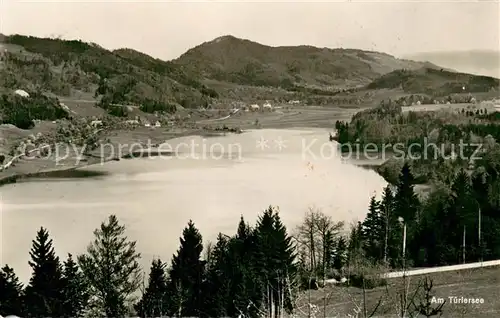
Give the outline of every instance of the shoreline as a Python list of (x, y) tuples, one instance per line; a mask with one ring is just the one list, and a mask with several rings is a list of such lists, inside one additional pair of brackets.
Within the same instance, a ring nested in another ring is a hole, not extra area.
[[(6, 164), (7, 168), (0, 171), (0, 187), (10, 184), (14, 184), (21, 180), (26, 179), (41, 177), (72, 171), (83, 168), (107, 163), (112, 161), (129, 160), (135, 158), (132, 153), (124, 153), (119, 157), (112, 158), (104, 157), (90, 153), (83, 156), (84, 160), (80, 159), (77, 164), (70, 165), (57, 165), (55, 160), (45, 160), (48, 162), (57, 166), (49, 168), (41, 168), (37, 170), (31, 169), (26, 169), (26, 171), (12, 171), (11, 167), (15, 167), (15, 161), (23, 160), (23, 156), (19, 155), (8, 161), (12, 162)], [(208, 138), (216, 136), (223, 136), (227, 134), (235, 134), (235, 132), (219, 131), (208, 131), (204, 129), (195, 129), (186, 131), (161, 134), (165, 138), (156, 144), (177, 138), (186, 137), (203, 136)], [(157, 140), (159, 136), (150, 136), (146, 139), (150, 140), (152, 139)], [(125, 139), (130, 143), (133, 139)], [(38, 148), (31, 151), (31, 152), (38, 151)], [(116, 131), (111, 133), (117, 133)]]
[[(102, 156), (90, 153), (85, 155), (83, 160), (79, 160), (77, 164), (65, 165), (63, 164), (45, 168), (39, 167), (42, 163), (35, 162), (34, 167), (29, 167), (24, 171), (12, 171), (12, 168), (0, 172), (0, 187), (27, 179), (49, 176), (60, 173), (69, 172), (99, 164), (104, 164), (113, 161), (128, 160), (136, 158), (136, 154), (126, 152), (120, 155), (122, 157), (109, 158), (109, 156)], [(159, 136), (155, 136), (150, 133), (139, 139), (146, 140), (153, 140), (158, 144), (174, 139), (184, 137), (190, 137), (201, 136), (206, 138), (243, 133), (254, 130), (269, 129), (282, 129), (303, 130), (307, 129), (316, 130), (318, 129), (328, 131), (328, 129), (323, 127), (281, 127), (277, 128), (259, 127), (253, 127), (250, 129), (245, 129), (240, 132), (214, 131), (203, 129), (189, 129), (186, 131), (171, 132), (163, 133)], [(353, 161), (352, 164), (361, 168), (371, 170), (383, 177), (378, 173), (376, 168), (383, 163), (368, 163), (363, 158), (359, 162)], [(122, 142), (136, 142), (141, 141), (134, 138), (125, 138)], [(45, 160), (53, 165), (56, 160)], [(150, 152), (155, 152), (153, 147)], [(114, 131), (115, 134), (120, 132)], [(75, 160), (76, 157), (70, 158)], [(22, 157), (18, 160), (23, 160)]]

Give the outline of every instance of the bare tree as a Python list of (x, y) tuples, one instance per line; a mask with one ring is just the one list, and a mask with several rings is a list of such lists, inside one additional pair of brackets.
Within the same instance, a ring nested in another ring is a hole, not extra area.
[(210, 241), (208, 241), (205, 246), (204, 251), (203, 259), (209, 264), (211, 260), (211, 256), (213, 251), (213, 243)]
[(331, 260), (334, 241), (334, 237), (335, 239), (344, 226), (344, 222), (334, 222), (330, 216), (327, 216), (320, 212), (319, 212), (317, 216), (316, 224), (316, 228), (319, 235), (320, 243), (322, 248), (321, 251), (321, 263), (322, 267), (323, 285), (326, 276), (327, 266), (331, 266), (332, 260)]
[(426, 317), (441, 316), (443, 312), (443, 308), (446, 302), (446, 301), (439, 303), (434, 307), (433, 301), (434, 297), (432, 290), (433, 286), (433, 280), (426, 277), (424, 281), (422, 286), (423, 290), (423, 294), (419, 300), (419, 304), (417, 305), (413, 303), (414, 308), (417, 313)]
[(318, 242), (317, 237), (317, 225), (319, 217), (319, 211), (313, 208), (309, 208), (304, 217), (303, 221), (297, 228), (297, 232), (296, 237), (301, 247), (304, 247), (307, 252), (309, 269), (311, 272), (316, 270), (317, 263), (316, 254)]
[(295, 237), (297, 241), (297, 248), (306, 263), (307, 269), (312, 273), (316, 274), (320, 269), (325, 280), (325, 274), (331, 261), (329, 256), (332, 251), (331, 241), (336, 238), (344, 226), (344, 222), (334, 222), (331, 217), (326, 215), (318, 209), (311, 207), (306, 213), (302, 222), (297, 228)]

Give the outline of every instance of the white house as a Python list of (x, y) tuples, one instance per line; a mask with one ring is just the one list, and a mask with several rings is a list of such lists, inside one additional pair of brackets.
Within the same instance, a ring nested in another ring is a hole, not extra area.
[(99, 127), (102, 126), (102, 121), (100, 120), (94, 120), (91, 122), (91, 126), (95, 127)]
[(19, 96), (27, 98), (30, 96), (26, 91), (19, 89), (17, 91), (16, 89), (14, 93)]
[(161, 123), (158, 121), (155, 122), (155, 127), (161, 127)]
[(266, 102), (263, 106), (263, 110), (266, 110), (271, 111), (272, 109), (272, 105), (268, 102)]
[(133, 125), (139, 125), (139, 120), (135, 119), (133, 120), (128, 120), (127, 119), (126, 124)]
[(146, 121), (144, 123), (145, 128), (146, 127), (151, 127), (151, 123)]
[(61, 108), (65, 110), (66, 112), (70, 112), (70, 110), (68, 106), (62, 103), (59, 104)]
[(258, 111), (260, 108), (260, 106), (256, 104), (254, 104), (250, 106), (250, 109), (253, 111)]

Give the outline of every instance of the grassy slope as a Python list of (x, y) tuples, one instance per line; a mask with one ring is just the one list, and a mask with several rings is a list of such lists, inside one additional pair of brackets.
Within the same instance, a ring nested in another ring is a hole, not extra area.
[[(446, 299), (447, 303), (443, 306), (443, 317), (457, 318), (462, 317), (498, 317), (500, 313), (500, 267), (431, 274), (426, 277), (432, 278), (434, 295)], [(332, 286), (328, 286), (323, 289), (311, 291), (311, 303), (320, 307), (316, 317), (324, 317), (326, 306), (326, 317), (345, 317), (349, 314), (353, 314), (357, 306), (362, 308), (363, 300), (362, 289)], [(397, 317), (398, 295), (402, 290), (402, 278), (389, 280), (388, 288), (380, 287), (366, 291), (366, 306), (369, 314), (374, 309), (378, 301), (382, 298), (382, 304), (374, 317)], [(484, 304), (448, 304), (448, 296), (453, 296), (471, 298), (484, 298)], [(299, 297), (298, 306), (305, 315), (300, 316), (307, 317), (309, 296), (307, 292)], [(419, 281), (427, 276), (414, 276), (409, 278), (411, 295)], [(325, 294), (327, 301), (325, 307)]]

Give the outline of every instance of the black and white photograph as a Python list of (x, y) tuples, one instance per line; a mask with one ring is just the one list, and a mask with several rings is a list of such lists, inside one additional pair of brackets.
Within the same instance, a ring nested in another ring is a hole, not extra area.
[(334, 0), (312, 1), (220, 0), (0, 0), (0, 318), (76, 317), (319, 318), (500, 317), (500, 1)]

